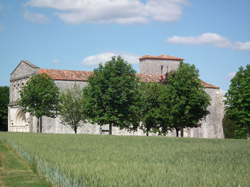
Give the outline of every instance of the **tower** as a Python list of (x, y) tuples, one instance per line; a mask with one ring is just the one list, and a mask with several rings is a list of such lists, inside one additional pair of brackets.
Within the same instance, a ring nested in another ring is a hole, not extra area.
[(168, 72), (177, 70), (181, 61), (184, 59), (176, 57), (167, 55), (153, 56), (145, 55), (139, 59), (140, 61), (139, 67), (140, 69), (140, 73), (145, 74), (153, 74), (164, 75)]

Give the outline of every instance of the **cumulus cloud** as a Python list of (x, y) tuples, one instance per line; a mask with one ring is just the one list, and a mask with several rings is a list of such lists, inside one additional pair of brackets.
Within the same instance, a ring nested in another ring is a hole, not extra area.
[(25, 19), (30, 21), (34, 23), (43, 24), (48, 22), (48, 17), (42, 14), (38, 13), (31, 12), (26, 10), (23, 15)]
[(182, 7), (188, 0), (148, 0), (143, 2), (142, 0), (31, 0), (26, 3), (27, 7), (28, 6), (40, 8), (50, 8), (56, 10), (56, 14), (59, 18), (65, 22), (73, 24), (82, 23), (110, 23), (127, 24), (142, 23), (146, 23), (153, 20), (166, 22), (175, 21), (179, 19), (182, 14)]
[(116, 56), (120, 56), (126, 61), (131, 64), (138, 64), (139, 62), (139, 56), (131, 54), (122, 53), (106, 52), (105, 53), (101, 53), (93, 56), (89, 56), (83, 59), (82, 63), (83, 65), (92, 66), (96, 66), (96, 65), (104, 63), (112, 59), (112, 57)]
[(174, 36), (167, 39), (167, 42), (177, 44), (191, 44), (195, 45), (202, 44), (209, 44), (213, 45), (217, 47), (224, 48), (231, 48), (237, 50), (250, 50), (250, 42), (233, 42), (226, 38), (216, 33), (204, 33), (198, 36)]
[(250, 42), (236, 42), (234, 48), (238, 50), (250, 50)]

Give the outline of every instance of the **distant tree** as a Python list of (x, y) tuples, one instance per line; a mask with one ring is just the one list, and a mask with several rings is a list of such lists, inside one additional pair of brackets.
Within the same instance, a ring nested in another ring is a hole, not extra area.
[(20, 99), (18, 102), (19, 105), (23, 107), (24, 112), (28, 112), (37, 117), (38, 118), (38, 122), (37, 126), (38, 132), (42, 132), (42, 116), (46, 116), (54, 118), (56, 116), (59, 98), (59, 90), (52, 79), (50, 79), (48, 75), (44, 74), (36, 74), (30, 78), (20, 92)]
[(109, 134), (112, 134), (112, 126), (116, 126), (121, 128), (134, 129), (138, 127), (140, 119), (140, 111), (138, 105), (139, 98), (138, 81), (135, 70), (133, 70), (131, 66), (120, 57), (114, 57), (109, 61), (104, 64), (106, 65), (101, 65), (96, 69), (95, 69), (93, 74), (88, 80), (89, 84), (84, 90), (84, 99), (85, 97), (84, 111), (90, 121), (97, 124), (102, 125), (109, 124)]
[(82, 107), (84, 107), (82, 91), (79, 86), (75, 86), (71, 89), (69, 89), (61, 93), (59, 99), (59, 114), (61, 115), (61, 119), (64, 125), (68, 125), (74, 130), (75, 134), (77, 134), (77, 130), (80, 125), (80, 121), (82, 120), (84, 121), (85, 120), (85, 116), (83, 112)]
[(238, 124), (240, 128), (244, 128), (248, 129), (248, 137), (250, 137), (250, 65), (248, 65), (244, 68), (240, 66), (239, 70), (231, 81), (231, 83), (228, 91), (226, 94), (226, 102), (225, 100), (226, 106), (226, 112), (227, 116), (231, 119), (237, 124)]
[(164, 117), (162, 114), (161, 109), (161, 105), (165, 104), (161, 102), (161, 98), (164, 93), (165, 89), (165, 85), (158, 83), (143, 83), (140, 87), (141, 97), (142, 102), (141, 106), (142, 118), (142, 127), (148, 137), (150, 131), (156, 132), (158, 131), (159, 132), (161, 126), (160, 125), (163, 121)]
[(201, 83), (199, 76), (198, 70), (196, 69), (194, 65), (190, 65), (182, 62), (181, 61), (180, 66), (176, 72), (170, 72), (166, 77), (165, 83), (166, 85), (166, 91), (162, 98), (162, 102), (165, 104), (161, 107), (162, 114), (165, 118), (165, 123), (162, 124), (164, 129), (165, 125), (170, 126), (176, 130), (176, 136), (179, 137), (179, 130), (181, 133), (182, 138), (183, 136), (183, 128), (192, 127), (197, 127), (201, 124), (198, 123), (210, 112), (206, 109), (210, 103), (209, 95), (205, 92), (204, 88)]
[(3, 131), (7, 131), (8, 125), (8, 112), (9, 96), (9, 87), (5, 86), (4, 87), (0, 87), (0, 131), (3, 130)]

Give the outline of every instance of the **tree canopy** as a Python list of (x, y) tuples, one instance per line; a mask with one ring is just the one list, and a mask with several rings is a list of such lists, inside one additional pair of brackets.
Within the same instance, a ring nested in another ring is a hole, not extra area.
[(247, 137), (247, 128), (245, 127), (243, 127), (238, 124), (227, 116), (227, 114), (225, 114), (223, 121), (223, 128), (224, 136), (225, 138), (242, 139), (246, 139)]
[(137, 79), (135, 70), (133, 70), (131, 66), (120, 57), (114, 57), (109, 61), (95, 69), (93, 74), (88, 80), (89, 84), (84, 90), (84, 96), (85, 100), (84, 109), (85, 113), (88, 117), (89, 120), (100, 125), (109, 124), (109, 133), (112, 134), (112, 126), (116, 126), (121, 128), (134, 129), (139, 125), (140, 117), (140, 110), (137, 104), (139, 100), (138, 79)]
[(245, 67), (240, 67), (239, 70), (231, 81), (231, 83), (228, 91), (226, 94), (226, 102), (225, 100), (226, 106), (226, 112), (227, 116), (242, 128), (247, 128), (250, 133), (250, 65), (248, 65), (244, 68)]
[(142, 117), (142, 125), (143, 129), (146, 133), (147, 137), (150, 131), (152, 131), (156, 132), (157, 130), (159, 133), (159, 128), (161, 128), (161, 125), (160, 125), (163, 121), (163, 116), (161, 110), (161, 105), (165, 105), (164, 104), (161, 99), (165, 93), (165, 85), (158, 83), (142, 83), (140, 87), (141, 97), (142, 105), (141, 103)]
[(75, 85), (73, 88), (69, 89), (68, 89), (60, 94), (59, 105), (58, 109), (59, 109), (60, 118), (64, 125), (68, 125), (74, 130), (75, 134), (77, 134), (77, 130), (80, 125), (80, 121), (82, 120), (84, 121), (85, 120), (85, 116), (82, 109), (84, 107), (84, 103), (83, 101), (84, 97), (82, 95), (82, 89), (79, 87)]
[(176, 135), (178, 136), (180, 130), (183, 137), (183, 128), (190, 127), (198, 127), (200, 120), (206, 116), (210, 112), (206, 109), (210, 103), (209, 95), (205, 91), (203, 87), (199, 78), (199, 73), (197, 69), (196, 69), (194, 65), (190, 65), (182, 62), (176, 72), (171, 72), (167, 74), (165, 82), (166, 86), (166, 92), (163, 96), (162, 101), (165, 104), (161, 106), (162, 115), (165, 117), (165, 123), (163, 123), (163, 129), (169, 127), (176, 129)]
[(0, 87), (0, 130), (2, 130), (6, 131), (8, 126), (8, 112), (9, 96), (9, 87), (5, 86), (4, 87)]
[[(47, 75), (45, 74), (36, 74), (30, 78), (20, 92), (20, 99), (18, 102), (19, 105), (22, 106), (23, 110), (30, 113), (34, 116), (41, 120), (42, 115), (43, 116), (54, 117), (56, 116), (59, 98), (59, 90), (52, 79)], [(42, 127), (40, 122), (40, 132), (42, 131)]]

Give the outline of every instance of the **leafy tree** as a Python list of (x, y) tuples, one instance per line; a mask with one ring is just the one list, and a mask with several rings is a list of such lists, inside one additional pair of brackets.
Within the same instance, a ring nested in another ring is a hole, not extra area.
[(250, 65), (248, 65), (244, 68), (240, 66), (239, 70), (231, 81), (231, 83), (228, 91), (226, 94), (226, 102), (225, 100), (226, 106), (226, 113), (230, 119), (232, 119), (235, 123), (239, 125), (240, 128), (244, 128), (248, 129), (248, 136), (250, 136)]
[(63, 124), (68, 125), (74, 130), (75, 134), (77, 134), (77, 130), (80, 125), (80, 121), (86, 118), (85, 117), (85, 116), (82, 109), (83, 105), (84, 105), (83, 100), (82, 90), (79, 87), (75, 86), (71, 89), (69, 89), (61, 93), (59, 99), (59, 114), (61, 115), (61, 119), (63, 123)]
[(181, 135), (183, 138), (183, 128), (192, 127), (198, 127), (200, 120), (206, 116), (210, 112), (206, 109), (210, 103), (209, 95), (205, 92), (204, 88), (201, 83), (199, 76), (198, 70), (196, 69), (194, 65), (190, 65), (182, 62), (181, 61), (180, 66), (176, 72), (170, 72), (166, 77), (165, 83), (166, 85), (166, 91), (162, 98), (162, 102), (164, 103), (161, 108), (162, 114), (165, 119), (165, 123), (163, 123), (163, 129), (169, 126), (176, 130), (176, 136), (179, 136), (179, 131), (181, 131)]
[(223, 129), (225, 138), (243, 139), (245, 139), (247, 138), (247, 129), (244, 127), (242, 127), (231, 119), (226, 115), (225, 114), (223, 121)]
[(111, 61), (106, 62), (105, 65), (101, 65), (96, 69), (94, 70), (94, 74), (88, 80), (89, 84), (84, 90), (84, 99), (85, 97), (84, 111), (90, 121), (97, 124), (102, 125), (109, 124), (109, 134), (112, 134), (112, 126), (116, 126), (121, 128), (134, 129), (138, 127), (140, 119), (140, 112), (138, 103), (139, 99), (138, 81), (135, 70), (133, 70), (131, 66), (120, 57), (113, 57)]
[(44, 74), (37, 74), (33, 76), (27, 81), (27, 83), (22, 89), (20, 93), (20, 99), (18, 102), (19, 105), (23, 107), (24, 112), (28, 112), (37, 117), (38, 118), (38, 122), (37, 129), (38, 127), (38, 132), (42, 132), (42, 116), (54, 117), (56, 116), (59, 98), (59, 90), (52, 79), (50, 79), (48, 75)]
[(9, 87), (5, 86), (4, 87), (0, 87), (0, 130), (2, 130), (6, 131), (8, 126), (8, 111), (9, 95)]
[(141, 99), (142, 103), (141, 107), (142, 113), (142, 126), (148, 137), (149, 131), (157, 131), (159, 132), (160, 125), (163, 121), (163, 117), (162, 113), (160, 109), (162, 104), (164, 104), (161, 100), (162, 95), (165, 94), (165, 85), (164, 85), (157, 83), (142, 83), (141, 88), (140, 86), (141, 95)]

